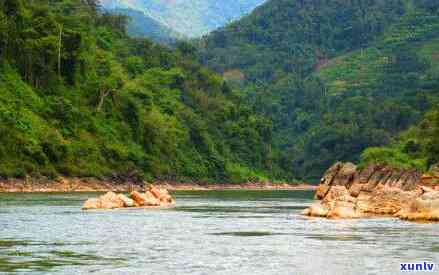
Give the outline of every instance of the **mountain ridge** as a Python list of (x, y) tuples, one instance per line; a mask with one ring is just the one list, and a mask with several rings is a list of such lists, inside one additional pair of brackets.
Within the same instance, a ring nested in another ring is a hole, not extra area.
[(249, 12), (267, 0), (226, 0), (219, 2), (215, 0), (177, 0), (171, 1), (149, 0), (101, 0), (101, 4), (106, 8), (128, 8), (134, 10), (140, 11), (169, 28), (188, 37), (198, 37), (241, 17)]
[(119, 9), (107, 9), (107, 11), (116, 14), (127, 16), (128, 18), (127, 30), (128, 34), (134, 37), (139, 37), (148, 38), (156, 42), (169, 45), (174, 43), (178, 40), (185, 40), (186, 38), (182, 35), (176, 32), (159, 22), (154, 19), (149, 17), (142, 12), (134, 10), (128, 8), (124, 9)]

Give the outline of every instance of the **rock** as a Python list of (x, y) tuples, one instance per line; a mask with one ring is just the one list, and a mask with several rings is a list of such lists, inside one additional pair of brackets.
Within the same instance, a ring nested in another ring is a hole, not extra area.
[(147, 192), (149, 192), (155, 197), (158, 199), (160, 199), (161, 195), (160, 189), (159, 189), (152, 185), (150, 185)]
[(383, 187), (385, 188), (380, 188), (371, 193), (363, 193), (358, 197), (356, 205), (357, 209), (360, 213), (363, 213), (379, 215), (391, 215), (395, 214), (400, 211), (405, 204), (414, 199), (415, 199), (418, 194), (416, 191), (404, 191), (400, 189), (392, 187)]
[(428, 186), (432, 188), (432, 189), (436, 189), (439, 190), (439, 163), (432, 166), (431, 167), (427, 174), (422, 176), (422, 183), (424, 186)]
[(307, 216), (314, 216), (316, 215), (311, 215), (311, 211), (310, 207), (311, 209), (311, 205), (309, 208), (304, 209), (301, 213), (302, 215)]
[(338, 162), (330, 168), (324, 175), (316, 192), (316, 197), (319, 201), (310, 206), (309, 208), (303, 211), (303, 215), (331, 218), (356, 218), (365, 217), (373, 215), (388, 215), (410, 220), (439, 220), (439, 196), (438, 185), (423, 186), (423, 178), (418, 171), (412, 170), (403, 170), (381, 165), (371, 165), (360, 171), (351, 163), (342, 163)]
[(330, 168), (326, 172), (321, 180), (321, 182), (316, 192), (316, 199), (323, 199), (326, 195), (329, 190), (329, 189), (332, 184), (335, 177), (338, 173), (343, 165), (341, 162), (338, 162), (335, 164)]
[(160, 206), (160, 199), (155, 196), (154, 194), (149, 191), (148, 191), (144, 193), (145, 203), (144, 205), (149, 206)]
[(104, 195), (96, 199), (88, 199), (84, 204), (82, 208), (82, 209), (86, 210), (93, 209), (111, 209), (124, 207), (124, 202), (120, 198), (120, 197), (113, 192), (109, 192)]
[(83, 210), (100, 209), (101, 207), (101, 203), (100, 199), (92, 198), (90, 199), (88, 199), (84, 204), (82, 208)]
[(164, 189), (159, 189), (160, 193), (160, 199), (159, 197), (161, 204), (169, 205), (167, 204), (174, 204), (175, 202), (171, 195), (169, 194), (168, 190)]
[(134, 207), (135, 205), (134, 200), (133, 200), (122, 194), (119, 194), (117, 195), (119, 199), (123, 202), (123, 206), (126, 207)]
[(135, 201), (138, 206), (159, 206), (160, 204), (160, 200), (155, 197), (152, 193), (148, 191), (142, 194), (136, 191), (135, 191), (130, 194), (131, 198)]
[(152, 191), (148, 191), (144, 193), (140, 193), (136, 191), (134, 191), (130, 194), (130, 198), (122, 194), (116, 194), (113, 192), (109, 192), (104, 195), (97, 198), (88, 199), (84, 204), (82, 208), (83, 210), (100, 209), (114, 209), (118, 208), (139, 207), (161, 207), (175, 205), (175, 201), (166, 189), (159, 189), (152, 186)]
[(316, 191), (315, 198), (320, 200), (324, 198), (328, 192), (330, 188), (330, 185), (324, 184), (320, 184), (317, 189)]
[(354, 164), (350, 163), (345, 163), (347, 164), (342, 164), (338, 172), (335, 176), (333, 180), (332, 185), (336, 185), (345, 186), (348, 190), (352, 184), (357, 173), (357, 168)]
[(349, 192), (345, 186), (338, 185), (332, 187), (328, 193), (322, 201), (323, 205), (324, 205), (324, 209), (327, 209), (326, 217), (331, 218), (354, 218), (358, 216), (358, 214), (356, 214), (354, 202), (355, 202), (355, 198), (351, 196)]
[(114, 192), (109, 192), (105, 194), (106, 195), (100, 197), (101, 203), (101, 208), (105, 209), (109, 209), (120, 208), (124, 207), (124, 202)]
[(135, 191), (131, 193), (130, 196), (135, 202), (137, 206), (159, 206), (160, 204), (160, 200), (155, 197), (152, 193), (148, 191), (145, 193), (143, 193), (143, 194), (136, 191)]
[(303, 211), (302, 214), (309, 216), (320, 217), (327, 217), (327, 215), (329, 211), (326, 207), (319, 202), (316, 203), (312, 205), (308, 208)]
[(171, 195), (169, 194), (168, 190), (164, 189), (160, 189), (155, 187), (156, 186), (151, 185), (146, 193), (150, 193), (158, 200), (160, 205), (165, 205), (163, 206), (175, 204), (175, 202)]
[(363, 187), (363, 185), (358, 181), (356, 182), (354, 182), (351, 186), (349, 190), (350, 195), (353, 197), (358, 197)]
[(328, 210), (326, 217), (329, 218), (335, 218), (348, 219), (357, 218), (361, 215), (356, 211), (354, 203), (345, 201), (336, 201), (330, 210)]
[(361, 184), (364, 184), (368, 183), (371, 177), (376, 171), (380, 169), (380, 166), (376, 165), (369, 165), (369, 166), (362, 170), (359, 174), (359, 180)]
[(394, 216), (396, 216), (402, 219), (416, 221), (439, 221), (439, 191), (433, 191), (429, 190), (429, 191), (423, 194), (410, 202), (407, 207), (405, 207)]
[(130, 193), (130, 198), (134, 201), (135, 205), (136, 206), (140, 206), (144, 205), (146, 199), (142, 194), (137, 191), (134, 191)]

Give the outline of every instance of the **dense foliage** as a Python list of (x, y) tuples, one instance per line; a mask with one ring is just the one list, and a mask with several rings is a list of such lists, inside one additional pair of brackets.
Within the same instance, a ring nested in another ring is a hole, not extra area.
[(372, 147), (365, 150), (361, 156), (361, 164), (365, 166), (370, 163), (377, 163), (406, 168), (415, 168), (422, 171), (427, 171), (430, 167), (435, 166), (439, 163), (439, 111), (428, 112), (419, 125), (414, 126), (401, 134), (391, 142), (388, 146), (382, 147)]
[(213, 32), (205, 41), (205, 51), (202, 52), (203, 56), (215, 70), (223, 72), (233, 68), (238, 68), (243, 71), (247, 80), (252, 81), (258, 80), (268, 81), (278, 78), (287, 73), (294, 73), (302, 76), (311, 73), (315, 66), (327, 59), (343, 52), (366, 45), (375, 36), (404, 14), (403, 0), (375, 0), (371, 1), (317, 0), (306, 1), (294, 0), (272, 0), (258, 8), (249, 16), (224, 28)]
[[(247, 17), (223, 28), (200, 40), (198, 50), (188, 43), (177, 43), (173, 50), (144, 39), (129, 37), (126, 33), (128, 17), (101, 12), (96, 0), (0, 0), (0, 177), (67, 175), (142, 179), (153, 178), (184, 180), (237, 182), (250, 180), (279, 179), (315, 179), (336, 160), (388, 163), (394, 165), (427, 169), (429, 165), (438, 162), (438, 115), (436, 110), (439, 103), (439, 1), (389, 0), (350, 1), (332, 0), (271, 0)], [(196, 54), (202, 62), (222, 74), (226, 80), (195, 62)]]
[(243, 181), (264, 178), (268, 171), (275, 168), (271, 162), (271, 122), (252, 113), (220, 78), (192, 60), (193, 49), (189, 45), (181, 44), (173, 51), (143, 39), (129, 38), (125, 32), (127, 17), (100, 13), (95, 0), (0, 0), (0, 177), (37, 176), (86, 176), (142, 179), (147, 178), (163, 178), (181, 180)]
[(390, 0), (350, 1), (330, 0), (271, 0), (259, 8), (251, 15), (214, 32), (200, 40), (199, 58), (205, 64), (222, 74), (231, 86), (241, 88), (243, 97), (254, 111), (273, 121), (274, 156), (284, 172), (295, 178), (317, 179), (325, 169), (338, 160), (359, 162), (361, 153), (365, 148), (388, 144), (393, 138), (413, 124), (419, 122), (426, 111), (435, 107), (439, 100), (439, 28), (438, 1)]

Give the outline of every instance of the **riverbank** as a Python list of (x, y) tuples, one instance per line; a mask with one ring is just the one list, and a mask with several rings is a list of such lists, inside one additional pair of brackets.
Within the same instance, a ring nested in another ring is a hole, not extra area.
[[(102, 180), (91, 178), (60, 178), (56, 180), (38, 179), (28, 178), (26, 179), (16, 179), (0, 180), (0, 193), (35, 193), (39, 192), (43, 193), (48, 192), (107, 192), (109, 191), (118, 192), (144, 191), (145, 185), (131, 182), (121, 182)], [(164, 182), (155, 182), (154, 185), (160, 188), (164, 188), (171, 191), (190, 190), (198, 191), (209, 190), (298, 190), (315, 190), (317, 186), (306, 184), (270, 183), (254, 183), (232, 184), (210, 184), (188, 183)]]

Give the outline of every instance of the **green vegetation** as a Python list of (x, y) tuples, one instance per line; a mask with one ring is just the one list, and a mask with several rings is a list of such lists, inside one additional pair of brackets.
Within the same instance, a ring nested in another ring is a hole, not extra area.
[[(390, 143), (396, 136), (421, 120), (425, 112), (438, 106), (439, 100), (439, 1), (389, 0), (359, 1), (329, 1), (271, 0), (240, 21), (231, 24), (200, 40), (199, 59), (206, 65), (223, 74), (231, 87), (240, 89), (242, 96), (255, 112), (269, 118), (273, 123), (273, 152), (276, 161), (287, 176), (304, 179), (317, 179), (325, 169), (337, 160), (358, 162), (365, 148), (382, 146)], [(392, 163), (407, 166), (425, 167), (432, 161), (408, 154), (398, 154), (392, 149), (370, 149), (363, 154), (363, 162), (374, 161), (379, 157), (386, 158)]]
[[(425, 169), (439, 160), (437, 114), (434, 110), (439, 105), (439, 2), (407, 0), (332, 1), (271, 0), (250, 15), (198, 41), (198, 48), (183, 42), (175, 43), (175, 49), (166, 48), (145, 39), (129, 37), (126, 32), (128, 17), (100, 12), (96, 0), (64, 0), (50, 1), (0, 0), (0, 177), (50, 176), (112, 177), (122, 179), (159, 179), (227, 182), (262, 181), (272, 179), (317, 179), (325, 169), (337, 160), (387, 163), (392, 165)], [(222, 75), (218, 75), (198, 63), (197, 59)]]
[(415, 168), (425, 172), (433, 165), (439, 163), (439, 111), (433, 111), (426, 114), (426, 115), (419, 125), (412, 127), (398, 136), (388, 146), (382, 147), (374, 147), (366, 149), (361, 156), (361, 163), (363, 166), (371, 163), (378, 163), (385, 164), (397, 167), (410, 168)]
[(97, 12), (96, 1), (68, 0), (46, 1), (0, 0), (0, 177), (43, 176), (54, 177), (58, 175), (145, 179), (157, 178), (176, 180), (220, 181), (235, 182), (264, 179), (277, 170), (271, 161), (271, 121), (254, 114), (241, 101), (239, 94), (231, 90), (222, 78), (196, 63), (193, 58), (193, 50), (189, 45), (181, 44), (173, 51), (144, 39), (134, 39), (125, 35), (127, 17)]

